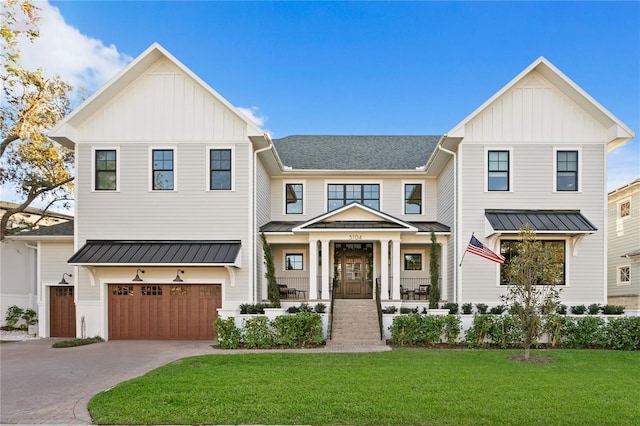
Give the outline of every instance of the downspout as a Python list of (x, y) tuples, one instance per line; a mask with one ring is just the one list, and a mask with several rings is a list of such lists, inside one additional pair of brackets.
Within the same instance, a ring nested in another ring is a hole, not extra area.
[(268, 133), (264, 133), (264, 138), (268, 141), (268, 146), (254, 151), (253, 160), (253, 196), (252, 200), (253, 208), (253, 214), (251, 223), (252, 227), (251, 234), (251, 241), (253, 248), (253, 259), (251, 260), (253, 269), (253, 285), (251, 291), (250, 298), (251, 298), (250, 302), (255, 303), (257, 295), (258, 270), (257, 265), (257, 246), (256, 242), (257, 222), (257, 174), (256, 169), (257, 159), (257, 155), (262, 152), (269, 150), (273, 148), (273, 143)]
[(29, 293), (29, 308), (34, 310), (33, 301), (33, 293), (37, 296), (39, 295), (38, 289), (39, 277), (40, 273), (39, 269), (40, 267), (38, 259), (38, 253), (39, 253), (37, 244), (36, 246), (31, 245), (27, 242), (24, 243), (27, 248), (34, 249), (35, 251), (36, 265), (35, 282), (30, 290), (34, 290)]
[(454, 216), (455, 236), (456, 242), (454, 245), (454, 267), (453, 272), (454, 292), (454, 303), (459, 303), (461, 296), (461, 289), (458, 280), (458, 252), (462, 244), (459, 220), (460, 216), (458, 198), (459, 195), (457, 171), (457, 153), (440, 146), (449, 137), (445, 134), (437, 145), (438, 149), (448, 154), (452, 155), (454, 162)]

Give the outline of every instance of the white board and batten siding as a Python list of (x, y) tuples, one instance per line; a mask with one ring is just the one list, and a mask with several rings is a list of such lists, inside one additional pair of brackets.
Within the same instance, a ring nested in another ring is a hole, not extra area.
[[(489, 105), (465, 125), (465, 138), (460, 147), (461, 163), (460, 167), (462, 211), (461, 232), (465, 248), (472, 232), (483, 241), (488, 225), (483, 213), (486, 209), (579, 210), (600, 230), (594, 234), (585, 236), (578, 246), (577, 255), (573, 256), (571, 241), (566, 242), (566, 284), (562, 294), (563, 300), (573, 303), (604, 303), (603, 277), (605, 216), (603, 209), (606, 178), (605, 174), (607, 131), (604, 127), (539, 75), (534, 72)], [(493, 302), (505, 290), (499, 286), (499, 265), (468, 253), (461, 268), (462, 282), (462, 302), (484, 303)], [(554, 192), (555, 177), (554, 168), (556, 150), (579, 150), (579, 192)], [(487, 150), (511, 150), (510, 172), (512, 176), (510, 192), (487, 192)], [(500, 250), (497, 244), (491, 248), (495, 251)]]
[[(162, 58), (78, 126), (75, 132), (77, 160), (77, 248), (88, 239), (165, 240), (240, 240), (242, 244), (241, 258), (245, 261), (236, 275), (237, 283), (243, 283), (225, 294), (232, 299), (245, 300), (251, 278), (249, 226), (251, 192), (249, 187), (252, 172), (249, 168), (252, 147), (249, 140), (246, 120), (166, 58)], [(118, 191), (93, 191), (94, 149), (118, 149)], [(232, 191), (212, 191), (208, 189), (209, 161), (208, 149), (233, 149)], [(174, 190), (151, 191), (151, 150), (155, 149), (174, 148)], [(99, 298), (99, 289), (91, 286), (82, 297)]]

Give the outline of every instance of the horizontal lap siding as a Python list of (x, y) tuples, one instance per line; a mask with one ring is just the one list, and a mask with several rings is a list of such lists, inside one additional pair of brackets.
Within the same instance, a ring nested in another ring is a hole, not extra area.
[[(608, 296), (640, 294), (640, 262), (635, 262), (621, 256), (625, 254), (640, 248), (640, 183), (635, 186), (610, 198), (608, 210), (609, 235), (608, 248)], [(617, 270), (618, 266), (630, 266), (631, 285), (617, 286)], [(631, 216), (625, 219), (619, 219), (618, 204), (621, 200), (631, 200)]]
[[(604, 230), (606, 130), (541, 77), (536, 73), (492, 103), (466, 126), (464, 143), (460, 147), (462, 186), (462, 239), (465, 247), (472, 233), (484, 238), (487, 230), (484, 209), (563, 209), (580, 210), (599, 230), (594, 234), (585, 236), (578, 246), (577, 256), (572, 255), (570, 243), (567, 244), (567, 280), (569, 284), (563, 291), (562, 299), (583, 303), (603, 302)], [(498, 264), (467, 254), (461, 269), (463, 293), (463, 302), (481, 302), (496, 303), (504, 289), (497, 286), (499, 275)], [(554, 146), (558, 149), (575, 149), (581, 151), (581, 193), (554, 192)], [(486, 149), (511, 149), (513, 162), (511, 166), (513, 191), (506, 193), (486, 192)]]
[[(40, 247), (40, 281), (47, 284), (57, 284), (61, 279), (64, 273), (68, 273), (73, 274), (73, 267), (67, 263), (68, 259), (73, 255), (73, 242), (41, 242)], [(67, 281), (73, 284), (73, 280), (68, 278)]]
[(454, 160), (452, 158), (443, 169), (437, 180), (437, 221), (450, 227), (451, 233), (449, 240), (447, 257), (448, 261), (447, 270), (448, 282), (443, 284), (442, 299), (447, 300), (454, 300), (454, 278), (455, 258), (454, 254), (456, 237), (454, 220), (455, 216)]
[[(94, 113), (76, 131), (77, 177), (76, 186), (78, 249), (88, 239), (223, 240), (241, 240), (243, 267), (236, 272), (237, 286), (227, 289), (226, 300), (245, 300), (250, 282), (249, 211), (250, 192), (249, 187), (251, 146), (247, 136), (247, 124), (221, 101), (168, 61), (160, 60), (145, 74), (125, 88), (104, 107)], [(92, 146), (98, 148), (119, 147), (119, 192), (92, 191)], [(208, 148), (234, 148), (234, 191), (208, 191)], [(150, 147), (171, 147), (175, 148), (175, 178), (177, 191), (150, 191)], [(84, 300), (99, 299), (99, 286), (88, 286), (81, 286), (79, 294)], [(80, 272), (81, 283), (89, 283), (88, 274)]]

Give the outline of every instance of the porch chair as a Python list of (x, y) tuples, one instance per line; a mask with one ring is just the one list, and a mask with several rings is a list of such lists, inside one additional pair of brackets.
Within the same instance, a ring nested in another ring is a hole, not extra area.
[(293, 295), (295, 299), (297, 292), (295, 288), (290, 288), (286, 285), (282, 284), (278, 284), (279, 292), (280, 292), (280, 296), (282, 299), (286, 299), (290, 296), (288, 295)]
[(408, 289), (400, 285), (400, 292), (401, 300), (404, 299), (408, 299)]
[(416, 292), (418, 300), (420, 300), (423, 295), (425, 300), (429, 299), (428, 298), (429, 290), (429, 286), (428, 284), (426, 285), (419, 285), (417, 292)]

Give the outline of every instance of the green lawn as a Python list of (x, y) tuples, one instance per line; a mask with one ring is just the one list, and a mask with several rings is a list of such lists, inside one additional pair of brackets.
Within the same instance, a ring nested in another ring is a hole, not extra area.
[(374, 353), (319, 354), (275, 353), (201, 356), (183, 359), (97, 395), (88, 403), (94, 422), (100, 424), (431, 424), (444, 425), (640, 425), (640, 352), (593, 350), (568, 350), (534, 351), (532, 355), (548, 355), (556, 362), (544, 364), (526, 364), (506, 359), (507, 355), (520, 351), (475, 350), (396, 349), (390, 352)]

